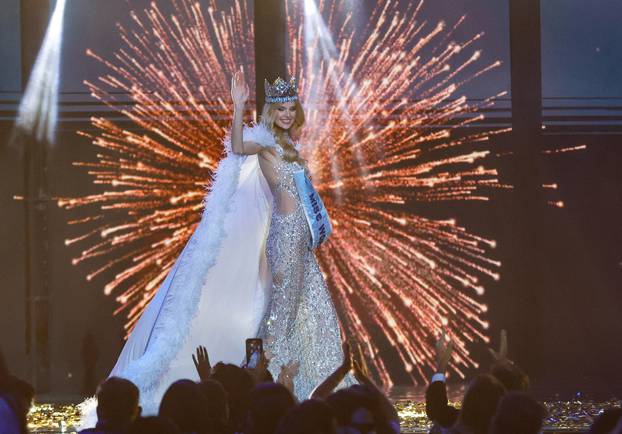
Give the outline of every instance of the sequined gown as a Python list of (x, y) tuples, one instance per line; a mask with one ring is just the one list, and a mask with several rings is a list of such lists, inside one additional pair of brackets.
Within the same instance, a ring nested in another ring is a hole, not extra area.
[[(274, 166), (273, 181), (271, 188), (274, 200), (266, 250), (266, 254), (272, 275), (272, 290), (263, 319), (260, 324), (259, 335), (265, 342), (265, 347), (271, 356), (270, 368), (276, 379), (281, 365), (293, 360), (300, 362), (299, 375), (294, 379), (295, 393), (301, 399), (306, 399), (317, 385), (323, 381), (342, 361), (342, 349), (337, 315), (326, 284), (313, 251), (309, 249), (310, 230), (295, 186), (293, 172), (303, 168), (298, 163), (286, 161), (280, 158)], [(276, 147), (281, 158), (283, 154), (282, 148)]]

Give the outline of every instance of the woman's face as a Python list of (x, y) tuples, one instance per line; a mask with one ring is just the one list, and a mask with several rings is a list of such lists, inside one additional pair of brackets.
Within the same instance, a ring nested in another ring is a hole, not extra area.
[(292, 126), (296, 116), (296, 104), (293, 100), (289, 102), (286, 102), (277, 104), (276, 111), (276, 117), (275, 124), (280, 128), (284, 130), (289, 130), (291, 126)]

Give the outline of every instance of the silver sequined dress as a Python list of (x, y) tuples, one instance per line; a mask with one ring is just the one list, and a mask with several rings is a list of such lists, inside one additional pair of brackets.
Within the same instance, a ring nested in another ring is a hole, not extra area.
[[(313, 251), (309, 249), (310, 232), (302, 206), (300, 202), (293, 177), (293, 172), (302, 168), (299, 164), (281, 159), (275, 166), (277, 181), (273, 189), (274, 201), (266, 252), (273, 279), (271, 296), (258, 334), (264, 339), (266, 348), (271, 355), (270, 368), (276, 379), (281, 365), (291, 360), (300, 362), (299, 374), (294, 381), (296, 395), (301, 399), (306, 399), (317, 385), (321, 382), (342, 363), (343, 356), (337, 315), (326, 284)], [(296, 200), (296, 206), (292, 213), (280, 214), (278, 201), (284, 191)], [(281, 157), (283, 150), (277, 147)]]

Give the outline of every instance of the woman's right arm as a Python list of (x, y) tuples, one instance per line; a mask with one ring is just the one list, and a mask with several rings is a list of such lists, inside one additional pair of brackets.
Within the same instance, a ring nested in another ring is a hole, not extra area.
[(231, 138), (231, 145), (233, 153), (248, 155), (256, 154), (262, 150), (262, 146), (254, 142), (248, 141), (243, 141), (243, 116), (244, 106), (248, 98), (249, 92), (248, 85), (244, 82), (244, 77), (241, 71), (236, 71), (232, 77), (231, 94), (233, 102), (234, 110)]

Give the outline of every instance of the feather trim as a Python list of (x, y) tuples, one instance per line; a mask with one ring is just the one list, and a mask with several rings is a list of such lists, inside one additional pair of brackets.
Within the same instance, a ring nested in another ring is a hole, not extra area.
[[(227, 213), (232, 212), (230, 206), (239, 181), (240, 169), (247, 156), (232, 153), (231, 147), (230, 132), (228, 132), (223, 141), (227, 156), (221, 160), (215, 173), (211, 185), (207, 187), (202, 218), (200, 222), (171, 271), (174, 275), (143, 355), (132, 361), (120, 375), (134, 382), (140, 388), (141, 400), (146, 412), (157, 411), (162, 386), (161, 382), (174, 359), (183, 346), (190, 333), (190, 326), (197, 313), (201, 295), (209, 271), (215, 263), (223, 240), (227, 235), (224, 229)], [(255, 142), (267, 147), (278, 147), (273, 134), (266, 126), (260, 123), (249, 126), (245, 125), (243, 131), (244, 139)], [(158, 290), (167, 290), (162, 287)]]
[(224, 223), (239, 176), (241, 162), (244, 157), (233, 154), (221, 161), (214, 175), (214, 181), (205, 198), (202, 218), (194, 233), (185, 247), (176, 264), (171, 271), (175, 274), (172, 280), (144, 354), (129, 364), (121, 376), (133, 382), (139, 387), (143, 404), (148, 409), (157, 409), (159, 399), (158, 392), (161, 388), (160, 382), (165, 376), (171, 362), (183, 346), (190, 331), (190, 325), (196, 314), (204, 284), (209, 270), (213, 265), (218, 255), (220, 244), (225, 236)]
[[(279, 147), (271, 130), (263, 123), (251, 123), (253, 124), (243, 126), (243, 141), (251, 141), (259, 144), (264, 147), (273, 147), (278, 149)], [(234, 154), (231, 145), (231, 133), (230, 130), (222, 141), (228, 156)]]

